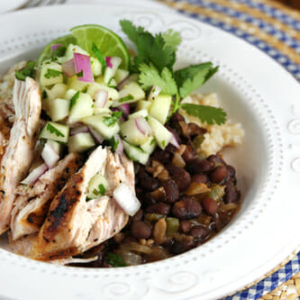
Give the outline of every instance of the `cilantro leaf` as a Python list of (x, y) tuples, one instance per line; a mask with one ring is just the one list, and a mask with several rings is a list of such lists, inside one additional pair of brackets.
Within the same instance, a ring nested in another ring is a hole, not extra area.
[(111, 148), (112, 152), (115, 152), (119, 145), (120, 141), (118, 137), (115, 138), (114, 135), (112, 138), (108, 140), (108, 144)]
[(177, 84), (179, 88), (179, 93), (182, 98), (184, 98), (188, 95), (195, 90), (200, 87), (218, 71), (218, 67), (213, 67), (212, 62), (207, 62), (209, 63), (204, 63), (196, 65), (192, 65), (186, 68), (179, 70), (177, 70), (174, 74), (175, 79)]
[(111, 117), (104, 117), (103, 119), (103, 123), (108, 127), (113, 126), (118, 120), (121, 116), (122, 115), (122, 111), (117, 111), (113, 112)]
[(80, 94), (79, 90), (78, 93), (77, 91), (71, 99), (70, 102), (71, 102), (70, 105), (70, 109), (72, 109), (72, 108), (76, 103), (80, 95)]
[(139, 54), (135, 58), (135, 68), (139, 69), (140, 64), (144, 63), (147, 64), (152, 63), (160, 72), (166, 67), (172, 69), (176, 59), (176, 54), (174, 50), (177, 41), (174, 45), (173, 37), (171, 40), (169, 34), (165, 40), (162, 34), (153, 35), (149, 32), (144, 30), (144, 28), (140, 27), (136, 28), (131, 22), (126, 20), (120, 21), (122, 29), (129, 39), (133, 41), (136, 45)]
[(134, 98), (134, 96), (130, 94), (128, 94), (128, 95), (123, 97), (118, 100), (119, 103), (121, 103), (135, 99)]
[(92, 50), (99, 62), (100, 62), (102, 70), (102, 73), (104, 73), (104, 70), (107, 65), (106, 61), (104, 57), (100, 51), (94, 43), (92, 45)]
[(127, 20), (121, 20), (120, 23), (122, 30), (128, 37), (133, 43), (136, 43), (138, 35), (144, 33), (145, 31), (143, 27), (135, 27), (132, 23), (131, 21)]
[(48, 79), (53, 77), (57, 77), (61, 75), (62, 74), (64, 74), (60, 71), (48, 68), (46, 74), (44, 76)]
[(26, 77), (30, 77), (33, 78), (35, 77), (35, 69), (36, 63), (33, 61), (28, 61), (26, 64), (26, 66), (19, 70), (16, 70), (15, 73), (16, 79), (23, 81), (25, 81)]
[(83, 70), (79, 71), (81, 72), (76, 73), (76, 76), (81, 78), (82, 77), (84, 76)]
[(51, 60), (53, 61), (57, 60), (58, 57), (60, 57), (64, 56), (66, 51), (66, 47), (64, 46), (59, 46), (58, 48), (54, 49), (51, 55)]
[(165, 68), (163, 69), (161, 73), (157, 70), (153, 64), (148, 65), (144, 64), (141, 64), (139, 69), (141, 73), (139, 77), (139, 81), (142, 86), (143, 89), (146, 90), (150, 89), (154, 85), (158, 86), (162, 89), (162, 93), (170, 95), (175, 95), (177, 92), (177, 86), (175, 81), (173, 78), (172, 73), (169, 69)]
[(210, 125), (215, 124), (221, 125), (225, 123), (226, 121), (226, 113), (223, 109), (210, 106), (200, 105), (194, 104), (184, 103), (182, 104), (181, 105), (181, 109), (185, 110), (187, 114), (198, 118), (202, 121), (200, 122), (206, 123)]
[(55, 127), (49, 123), (48, 122), (46, 129), (48, 131), (51, 133), (53, 133), (58, 137), (64, 137), (66, 136), (62, 133)]
[(170, 29), (163, 33), (163, 37), (165, 42), (165, 45), (170, 46), (172, 47), (173, 51), (177, 51), (178, 46), (181, 44), (182, 40), (179, 32), (176, 32), (171, 29)]
[(116, 254), (112, 253), (108, 253), (108, 254), (105, 258), (105, 262), (109, 264), (114, 267), (122, 267), (127, 266), (125, 262), (122, 257)]
[(99, 190), (94, 189), (93, 192), (96, 196), (101, 196), (101, 195), (103, 196), (105, 194), (106, 190), (103, 184), (99, 184), (98, 189)]

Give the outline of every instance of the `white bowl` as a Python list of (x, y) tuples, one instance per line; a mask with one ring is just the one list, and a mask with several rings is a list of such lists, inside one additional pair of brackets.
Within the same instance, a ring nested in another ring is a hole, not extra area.
[[(83, 269), (57, 266), (31, 260), (12, 254), (5, 250), (0, 250), (0, 275), (1, 283), (0, 294), (16, 299), (40, 299), (41, 292), (44, 299), (138, 299), (162, 299), (168, 297), (175, 299), (215, 299), (233, 292), (258, 279), (278, 264), (293, 251), (300, 242), (297, 230), (300, 221), (296, 214), (300, 207), (300, 201), (294, 201), (299, 193), (299, 189), (296, 184), (299, 179), (300, 159), (297, 150), (299, 130), (299, 103), (300, 88), (296, 81), (276, 63), (264, 54), (248, 44), (228, 34), (210, 26), (173, 14), (168, 14), (158, 9), (150, 11), (148, 7), (134, 7), (110, 2), (97, 6), (85, 6), (53, 7), (24, 11), (1, 17), (0, 27), (8, 29), (0, 32), (0, 73), (16, 62), (24, 58), (34, 58), (46, 43), (54, 38), (64, 34), (73, 26), (86, 23), (99, 23), (120, 33), (118, 21), (124, 18), (133, 20), (136, 24), (145, 26), (149, 30), (155, 32), (172, 28), (181, 32), (184, 40), (178, 54), (179, 66), (208, 60), (220, 65), (220, 72), (201, 88), (202, 93), (217, 92), (225, 109), (233, 121), (242, 123), (246, 133), (243, 145), (237, 148), (226, 151), (226, 158), (237, 170), (239, 186), (242, 192), (242, 206), (235, 218), (221, 233), (201, 247), (167, 260), (140, 266), (112, 269)], [(36, 22), (37, 15), (41, 23)]]

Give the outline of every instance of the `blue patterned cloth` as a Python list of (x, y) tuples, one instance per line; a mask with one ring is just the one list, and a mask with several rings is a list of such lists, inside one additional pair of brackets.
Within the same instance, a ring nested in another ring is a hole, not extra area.
[[(209, 24), (231, 33), (255, 46), (278, 62), (298, 80), (300, 81), (300, 66), (294, 62), (288, 57), (266, 42), (240, 29), (218, 19), (188, 11), (178, 5), (178, 11), (187, 16)], [(185, 0), (184, 2), (217, 12), (237, 20), (242, 21), (250, 25), (255, 25), (262, 31), (276, 38), (300, 55), (300, 41), (289, 35), (289, 33), (277, 28), (274, 23), (269, 23), (262, 19), (257, 18), (250, 14), (241, 11), (232, 7), (225, 6), (205, 0)], [(258, 283), (247, 289), (225, 298), (222, 300), (235, 300), (246, 299), (255, 300), (270, 292), (280, 285), (288, 280), (300, 271), (300, 252), (295, 257), (279, 270)], [(253, 0), (226, 0), (229, 2), (233, 2), (242, 4), (259, 11), (270, 17), (274, 18), (280, 22), (299, 32), (300, 30), (300, 21), (288, 14), (266, 3), (259, 3)], [(168, 2), (178, 3), (183, 2), (180, 0), (171, 0)]]

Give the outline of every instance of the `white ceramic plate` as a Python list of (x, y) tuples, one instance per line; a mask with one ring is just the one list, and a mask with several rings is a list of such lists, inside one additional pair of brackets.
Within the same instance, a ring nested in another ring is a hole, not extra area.
[(1, 0), (0, 5), (0, 14), (6, 12), (11, 11), (17, 9), (26, 4), (27, 1), (28, 3), (28, 0)]
[(138, 7), (112, 3), (99, 6), (69, 6), (51, 7), (18, 12), (0, 18), (0, 28), (7, 28), (0, 31), (0, 73), (16, 62), (22, 59), (35, 58), (43, 46), (52, 39), (66, 33), (72, 26), (88, 23), (100, 23), (121, 34), (118, 21), (126, 17), (154, 32), (171, 28), (181, 32), (184, 41), (178, 53), (179, 66), (209, 60), (220, 65), (220, 72), (200, 90), (204, 92), (217, 92), (231, 119), (242, 123), (246, 133), (244, 145), (227, 153), (228, 160), (236, 167), (243, 200), (242, 209), (233, 222), (219, 235), (201, 247), (179, 256), (160, 262), (140, 266), (115, 269), (83, 269), (57, 266), (34, 261), (12, 254), (5, 250), (0, 250), (0, 295), (14, 299), (30, 300), (39, 299), (82, 299), (86, 300), (107, 299), (216, 299), (231, 293), (258, 279), (288, 256), (300, 243), (298, 230), (300, 223), (299, 213), (300, 209), (299, 193), (300, 165), (299, 145), (300, 123), (299, 84), (281, 67), (263, 53), (241, 40), (215, 28), (174, 14), (166, 14), (163, 10)]

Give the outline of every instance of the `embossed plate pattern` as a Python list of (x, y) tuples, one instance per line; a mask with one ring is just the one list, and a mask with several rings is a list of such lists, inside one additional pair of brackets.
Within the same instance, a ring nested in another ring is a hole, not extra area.
[[(257, 279), (277, 265), (300, 244), (296, 225), (300, 222), (297, 217), (300, 204), (296, 199), (299, 189), (296, 184), (299, 179), (300, 165), (300, 158), (297, 152), (299, 133), (300, 108), (298, 102), (300, 91), (298, 83), (276, 63), (255, 48), (231, 35), (209, 26), (178, 15), (167, 14), (159, 9), (150, 12), (148, 8), (117, 5), (105, 2), (100, 6), (83, 6), (51, 7), (18, 12), (0, 18), (0, 26), (8, 30), (0, 32), (0, 74), (13, 64), (22, 59), (34, 58), (42, 47), (53, 38), (64, 34), (73, 26), (86, 23), (100, 23), (121, 34), (118, 21), (123, 18), (128, 18), (154, 32), (172, 28), (181, 32), (184, 41), (178, 52), (178, 66), (210, 60), (220, 65), (220, 71), (200, 92), (217, 92), (231, 119), (243, 124), (246, 134), (242, 147), (226, 152), (227, 158), (237, 168), (239, 184), (243, 195), (242, 209), (233, 222), (219, 235), (201, 247), (179, 256), (164, 261), (141, 266), (116, 269), (81, 269), (62, 267), (29, 260), (15, 255), (3, 249), (0, 250), (0, 295), (15, 299), (39, 299), (41, 292), (44, 299), (141, 299), (147, 299), (171, 297), (175, 299), (215, 299), (233, 292)], [(44, 21), (37, 26), (36, 16)], [(274, 251), (270, 252), (270, 243)], [(4, 239), (1, 247), (5, 247)]]

